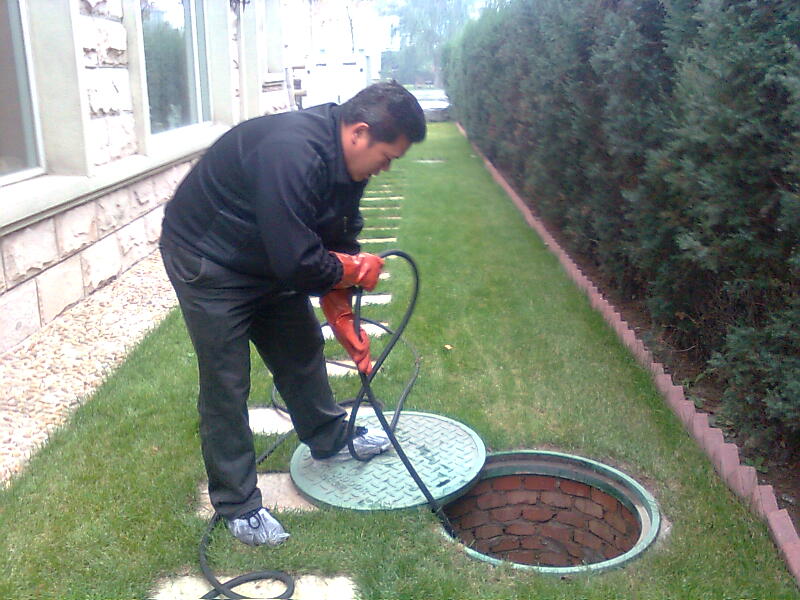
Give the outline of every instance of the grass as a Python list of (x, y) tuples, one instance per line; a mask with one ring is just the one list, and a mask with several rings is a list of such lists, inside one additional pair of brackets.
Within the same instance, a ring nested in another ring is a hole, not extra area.
[[(543, 448), (575, 453), (620, 467), (654, 493), (671, 528), (666, 539), (622, 570), (564, 580), (476, 562), (441, 539), (434, 517), (425, 509), (363, 514), (327, 508), (311, 514), (286, 512), (279, 515), (293, 537), (279, 549), (250, 549), (235, 543), (224, 533), (214, 536), (209, 557), (218, 573), (273, 568), (299, 574), (348, 575), (355, 580), (364, 599), (543, 598), (553, 599), (796, 598), (800, 595), (763, 526), (729, 493), (657, 393), (647, 373), (639, 368), (492, 180), (451, 123), (431, 126), (428, 140), (374, 183), (388, 182), (404, 195), (397, 222), (367, 212), (367, 224), (374, 227), (399, 225), (397, 245), (417, 259), (422, 279), (421, 296), (406, 335), (423, 357), (422, 372), (406, 408), (448, 415), (471, 426), (492, 450)], [(205, 523), (194, 514), (198, 484), (203, 480), (195, 411), (196, 377), (193, 354), (179, 315), (174, 313), (133, 351), (129, 358), (0, 496), (0, 597), (78, 599), (146, 598), (158, 577), (198, 572), (196, 548)], [(377, 393), (388, 405), (399, 394), (410, 372), (410, 352), (400, 344), (376, 383)], [(403, 299), (411, 281), (402, 262), (390, 262), (391, 278), (377, 289)], [(252, 405), (267, 403), (271, 382), (262, 365), (255, 361)], [(396, 323), (404, 307), (400, 299), (387, 306), (364, 307), (365, 317)], [(296, 439), (291, 438), (261, 469), (286, 470)], [(356, 394), (355, 378), (333, 381), (338, 399)], [(266, 447), (271, 438), (258, 436), (259, 447)], [(342, 355), (332, 343), (330, 355)]]

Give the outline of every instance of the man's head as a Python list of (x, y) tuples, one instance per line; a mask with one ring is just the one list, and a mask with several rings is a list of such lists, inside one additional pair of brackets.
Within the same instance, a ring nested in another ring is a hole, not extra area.
[(404, 155), (411, 144), (422, 141), (427, 133), (424, 114), (415, 97), (401, 85), (393, 81), (377, 83), (364, 89), (341, 106), (342, 128), (342, 145), (348, 171), (354, 180), (361, 181), (390, 167), (391, 161)]

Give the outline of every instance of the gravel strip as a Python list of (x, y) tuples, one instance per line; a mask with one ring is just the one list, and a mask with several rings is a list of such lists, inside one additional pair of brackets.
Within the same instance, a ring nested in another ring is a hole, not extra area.
[(13, 475), (21, 471), (30, 456), (46, 442), (51, 432), (66, 421), (74, 409), (87, 399), (113, 369), (123, 361), (129, 350), (177, 304), (177, 300), (165, 274), (159, 252), (155, 251), (116, 279), (66, 311), (29, 338), (0, 356), (0, 483), (5, 486)]

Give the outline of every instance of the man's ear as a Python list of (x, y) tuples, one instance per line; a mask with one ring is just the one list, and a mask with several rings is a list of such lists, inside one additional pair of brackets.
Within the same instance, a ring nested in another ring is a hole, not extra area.
[(368, 123), (364, 122), (359, 122), (351, 125), (351, 143), (356, 144), (360, 139), (365, 138), (368, 142), (369, 140), (370, 127)]

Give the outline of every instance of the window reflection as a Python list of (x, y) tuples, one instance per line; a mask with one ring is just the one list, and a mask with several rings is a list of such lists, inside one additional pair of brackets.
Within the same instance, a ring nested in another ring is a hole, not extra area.
[(0, 2), (0, 101), (2, 105), (0, 112), (0, 177), (6, 175), (38, 166), (33, 108), (19, 8), (15, 0)]
[[(147, 88), (150, 110), (151, 132), (156, 133), (204, 121), (201, 109), (204, 105), (205, 87), (199, 85), (198, 74), (205, 66), (202, 53), (197, 51), (204, 48), (200, 19), (192, 13), (192, 2), (188, 0), (142, 0), (141, 7), (146, 70)], [(194, 35), (200, 31), (199, 39)]]

